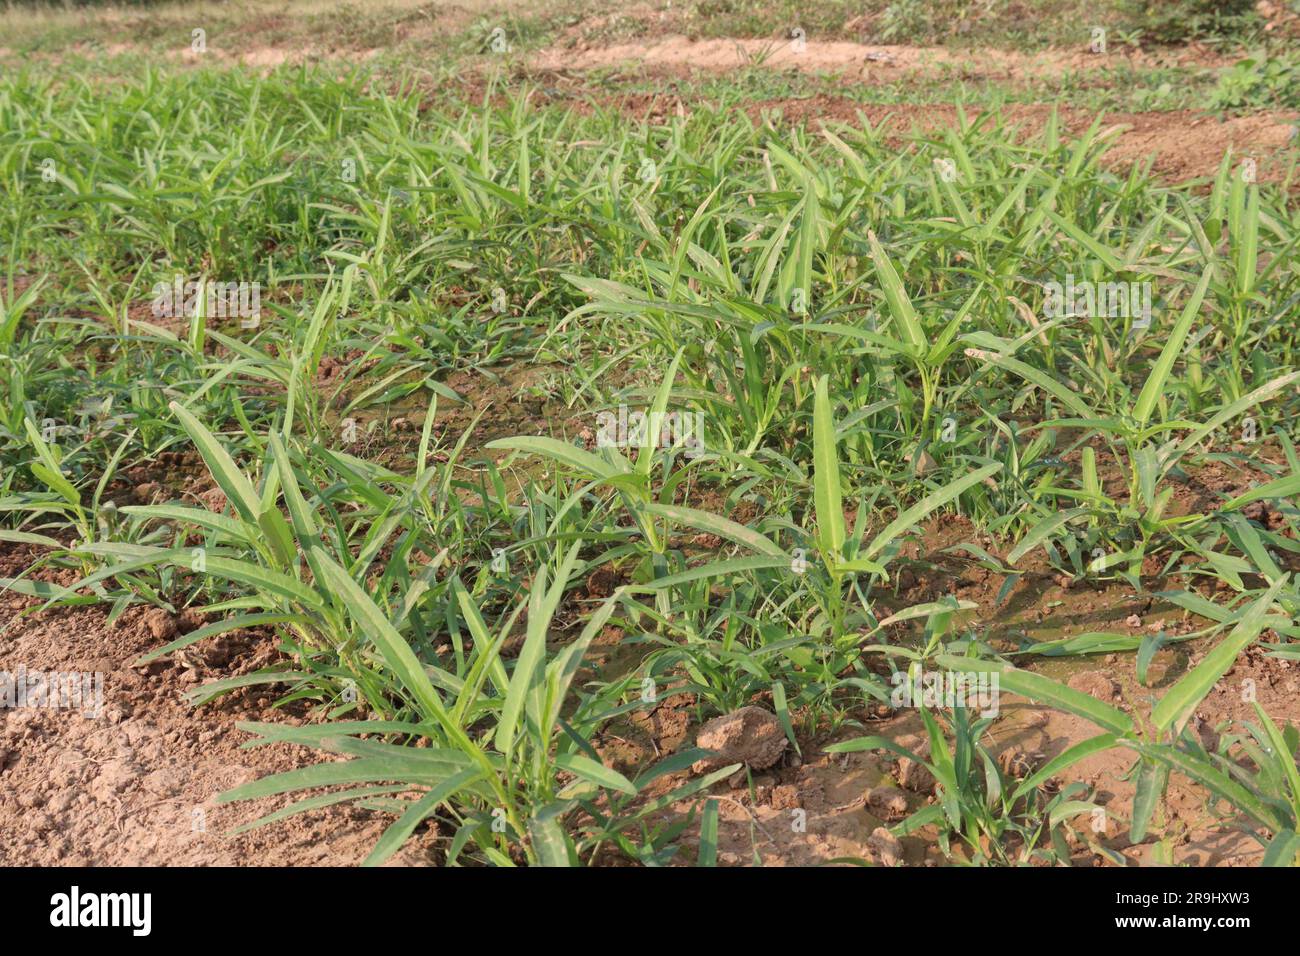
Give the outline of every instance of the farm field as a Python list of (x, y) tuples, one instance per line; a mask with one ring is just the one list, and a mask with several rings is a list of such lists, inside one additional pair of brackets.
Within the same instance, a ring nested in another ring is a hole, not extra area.
[(1300, 863), (1300, 364), (1300, 5), (1281, 3), (662, 0), (617, 10), (587, 1), (248, 2), (0, 6), (0, 861), (9, 866), (1293, 866)]

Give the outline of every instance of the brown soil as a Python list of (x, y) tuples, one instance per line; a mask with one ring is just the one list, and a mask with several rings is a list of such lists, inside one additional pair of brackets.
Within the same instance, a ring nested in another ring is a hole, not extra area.
[(1205, 67), (1229, 67), (1236, 59), (1198, 48), (1184, 48), (1174, 51), (1095, 54), (1085, 50), (1051, 50), (1035, 53), (990, 49), (974, 51), (949, 50), (943, 47), (877, 46), (852, 42), (805, 39), (802, 44), (788, 38), (754, 39), (724, 38), (694, 40), (679, 34), (658, 35), (653, 39), (599, 46), (587, 45), (579, 36), (571, 36), (535, 57), (533, 63), (540, 68), (587, 70), (630, 65), (686, 72), (726, 72), (749, 66), (816, 74), (836, 74), (866, 84), (894, 82), (920, 72), (951, 71), (955, 79), (1015, 80), (1101, 70), (1122, 66), (1145, 67), (1194, 64)]
[[(902, 785), (898, 760), (882, 752), (827, 754), (823, 748), (836, 741), (867, 735), (882, 735), (928, 757), (928, 744), (920, 718), (913, 710), (803, 744), (803, 757), (789, 753), (777, 768), (753, 775), (753, 791), (742, 774), (733, 779), (735, 790), (719, 784), (712, 794), (719, 798), (719, 862), (724, 865), (820, 865), (846, 859), (882, 862), (870, 839), (878, 827), (896, 825), (901, 817), (935, 801), (932, 784), (923, 771)], [(1153, 863), (1158, 841), (1167, 838), (1173, 863), (1193, 866), (1258, 865), (1263, 848), (1207, 805), (1205, 790), (1175, 775), (1145, 841), (1133, 845), (1127, 831), (1135, 785), (1127, 779), (1134, 760), (1126, 751), (1113, 748), (1071, 766), (1059, 783), (1082, 781), (1092, 789), (1085, 797), (1105, 808), (1104, 834), (1094, 831), (1094, 816), (1086, 812), (1070, 820), (1071, 861), (1076, 866), (1117, 865), (1091, 847), (1090, 839), (1121, 856), (1129, 866)], [(1098, 729), (1085, 720), (1003, 693), (999, 716), (984, 743), (1003, 769), (1020, 778), (1074, 744), (1097, 735)], [(1296, 671), (1285, 662), (1247, 653), (1204, 703), (1199, 714), (1205, 727), (1247, 716), (1240, 688), (1247, 677), (1255, 679), (1259, 702), (1278, 722), (1300, 718)], [(1075, 661), (1070, 683), (1080, 689), (1117, 688), (1112, 704), (1145, 714), (1153, 689), (1137, 687), (1127, 660), (1123, 666)], [(944, 865), (933, 826), (901, 838), (903, 865)], [(697, 852), (694, 827), (684, 841), (678, 862), (694, 862)], [(658, 817), (664, 823), (682, 819), (694, 804), (683, 801)], [(1157, 680), (1157, 693), (1165, 690), (1172, 676)], [(1157, 658), (1149, 678), (1169, 663)], [(900, 798), (906, 809), (892, 808)], [(681, 779), (665, 781), (665, 789)]]
[[(292, 802), (290, 797), (228, 805), (214, 802), (219, 793), (266, 775), (319, 762), (321, 756), (283, 743), (242, 750), (249, 736), (234, 725), (244, 720), (302, 722), (301, 712), (273, 710), (265, 689), (252, 688), (194, 710), (180, 696), (202, 681), (251, 671), (273, 662), (278, 656), (269, 635), (236, 632), (141, 669), (130, 666), (141, 655), (159, 646), (157, 611), (130, 609), (113, 625), (106, 624), (107, 607), (56, 609), (35, 617), (18, 617), (16, 611), (37, 602), (0, 590), (0, 671), (102, 673), (103, 709), (98, 717), (67, 709), (0, 707), (0, 864), (8, 866), (54, 865), (355, 865), (363, 860), (393, 816), (342, 805), (321, 809), (233, 837), (227, 831)], [(389, 863), (417, 865), (431, 862), (433, 832), (425, 829)], [(0, 574), (11, 576), (27, 565), (28, 557), (9, 548), (0, 562)]]

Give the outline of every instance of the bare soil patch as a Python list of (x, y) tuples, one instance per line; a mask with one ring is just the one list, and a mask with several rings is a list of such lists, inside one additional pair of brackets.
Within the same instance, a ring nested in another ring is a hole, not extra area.
[(815, 74), (835, 73), (868, 84), (893, 82), (915, 73), (951, 72), (967, 79), (1016, 80), (1101, 70), (1120, 66), (1145, 67), (1194, 64), (1205, 67), (1230, 66), (1236, 59), (1197, 46), (1151, 52), (1137, 51), (1096, 54), (1086, 50), (1053, 50), (1031, 53), (988, 48), (972, 51), (901, 45), (871, 45), (846, 41), (797, 40), (785, 37), (693, 39), (676, 33), (647, 39), (604, 45), (586, 45), (579, 35), (571, 37), (537, 55), (532, 63), (539, 68), (589, 70), (630, 65), (681, 72), (727, 72), (750, 66)]
[[(277, 659), (273, 638), (266, 633), (233, 632), (137, 670), (131, 663), (165, 641), (157, 634), (171, 622), (163, 610), (131, 609), (109, 626), (106, 607), (67, 608), (19, 618), (17, 612), (37, 601), (0, 591), (0, 672), (65, 672), (102, 674), (103, 710), (99, 717), (68, 709), (0, 707), (0, 862), (7, 866), (356, 865), (363, 860), (393, 817), (344, 805), (325, 808), (235, 836), (227, 831), (292, 802), (288, 797), (235, 805), (215, 802), (221, 792), (266, 775), (318, 763), (321, 756), (283, 743), (241, 750), (249, 735), (234, 726), (239, 720), (302, 722), (301, 712), (272, 709), (274, 693), (254, 687), (194, 710), (180, 695), (206, 680), (249, 672)], [(411, 865), (431, 863), (434, 832), (426, 829), (409, 842), (391, 863)], [(20, 573), (31, 557), (9, 548), (2, 556), (0, 574)]]

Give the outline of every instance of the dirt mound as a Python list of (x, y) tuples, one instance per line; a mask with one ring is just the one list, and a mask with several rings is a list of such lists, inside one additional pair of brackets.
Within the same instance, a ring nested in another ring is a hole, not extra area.
[(586, 47), (576, 38), (541, 52), (532, 62), (536, 68), (589, 70), (634, 64), (651, 69), (679, 71), (726, 72), (749, 66), (816, 74), (835, 73), (864, 83), (891, 83), (909, 74), (950, 72), (968, 78), (1012, 80), (1100, 70), (1121, 66), (1146, 67), (1180, 62), (1215, 67), (1231, 65), (1232, 59), (1194, 47), (1154, 54), (1140, 52), (1096, 54), (1086, 50), (1051, 50), (1034, 53), (992, 49), (965, 51), (934, 47), (865, 44), (845, 41), (818, 41), (810, 39), (751, 39), (725, 38), (693, 40), (683, 35), (672, 34), (651, 39)]

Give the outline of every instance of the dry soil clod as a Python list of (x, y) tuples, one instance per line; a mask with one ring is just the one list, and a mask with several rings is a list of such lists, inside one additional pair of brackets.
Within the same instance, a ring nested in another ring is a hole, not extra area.
[(901, 862), (903, 854), (901, 844), (888, 829), (882, 826), (874, 829), (868, 840), (868, 847), (874, 857), (883, 867), (895, 867)]
[(712, 719), (703, 725), (697, 737), (697, 747), (715, 752), (715, 757), (697, 761), (692, 768), (697, 774), (734, 763), (743, 763), (753, 770), (762, 770), (772, 766), (779, 760), (788, 745), (784, 730), (775, 716), (758, 706), (747, 706), (728, 714)]
[(886, 785), (874, 788), (868, 792), (866, 800), (868, 808), (883, 819), (891, 822), (899, 820), (906, 816), (908, 809), (907, 797), (903, 791), (891, 786)]

